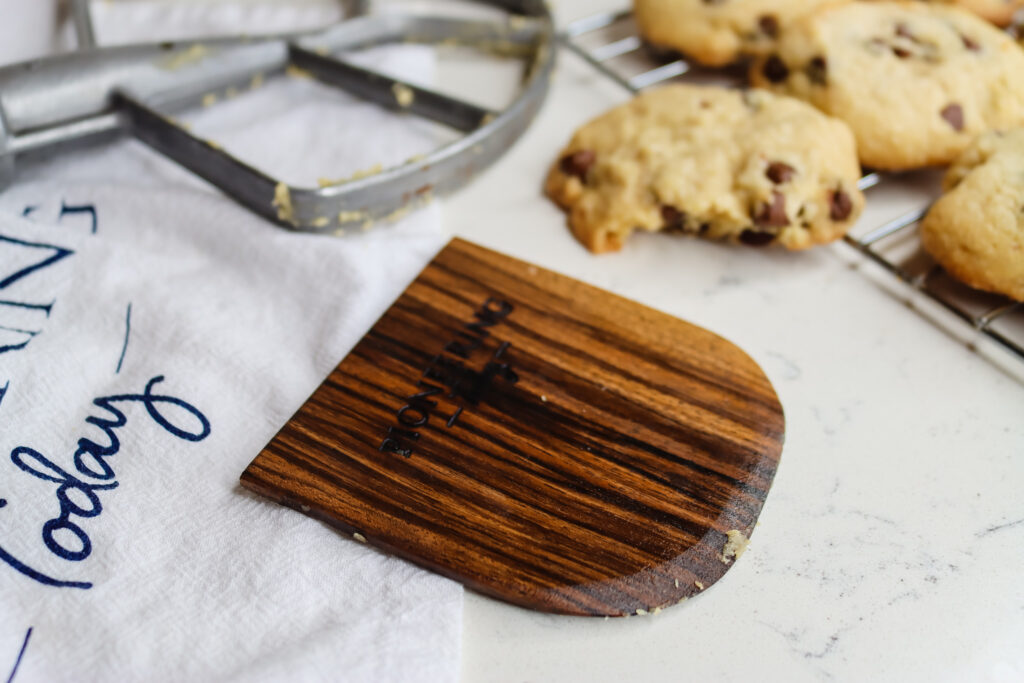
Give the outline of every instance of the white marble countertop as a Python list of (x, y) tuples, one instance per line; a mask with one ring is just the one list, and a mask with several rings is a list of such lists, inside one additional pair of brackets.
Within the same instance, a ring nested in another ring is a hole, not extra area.
[[(787, 437), (781, 464), (748, 552), (720, 582), (698, 597), (653, 617), (596, 620), (543, 615), (466, 593), (463, 672), (464, 681), (863, 681), (1023, 681), (1024, 665), (1024, 388), (1014, 360), (1003, 370), (906, 304), (900, 288), (890, 288), (847, 246), (840, 244), (801, 254), (730, 247), (663, 235), (636, 235), (620, 253), (595, 258), (576, 243), (565, 228), (564, 216), (540, 194), (546, 168), (577, 126), (625, 97), (621, 91), (564, 50), (547, 103), (528, 132), (501, 161), (444, 205), (445, 228), (455, 234), (618, 293), (715, 331), (741, 346), (764, 368), (780, 395), (787, 416)], [(876, 195), (860, 227), (872, 227), (918, 201), (929, 189), (912, 186)], [(625, 3), (559, 0), (555, 7), (560, 23)]]

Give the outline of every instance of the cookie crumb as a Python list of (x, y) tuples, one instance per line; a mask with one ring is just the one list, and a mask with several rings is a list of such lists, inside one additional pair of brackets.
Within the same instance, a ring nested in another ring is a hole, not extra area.
[(415, 97), (414, 91), (407, 86), (396, 81), (392, 86), (392, 92), (399, 107), (405, 109), (410, 107), (414, 101)]
[(271, 205), (277, 209), (277, 216), (280, 221), (288, 223), (294, 226), (297, 224), (295, 220), (294, 209), (289, 188), (285, 183), (279, 182), (275, 187), (274, 197)]
[(356, 532), (352, 534), (353, 539), (361, 543), (366, 543), (367, 539), (360, 533)]
[(723, 563), (728, 564), (742, 556), (749, 544), (749, 540), (744, 533), (738, 530), (731, 530), (727, 532), (727, 539), (719, 558)]
[(369, 168), (358, 170), (351, 175), (346, 177), (334, 179), (326, 178), (318, 178), (318, 185), (323, 188), (341, 184), (352, 181), (357, 180), (378, 174), (383, 171), (383, 165), (378, 163)]
[(185, 50), (164, 60), (161, 65), (165, 70), (174, 71), (195, 62), (202, 60), (209, 52), (205, 46), (198, 44), (194, 44)]
[(285, 70), (286, 75), (296, 78), (311, 80), (314, 78), (312, 73), (305, 69), (289, 64)]
[(341, 211), (338, 215), (338, 219), (339, 223), (346, 223), (364, 220), (367, 218), (367, 213), (363, 211)]

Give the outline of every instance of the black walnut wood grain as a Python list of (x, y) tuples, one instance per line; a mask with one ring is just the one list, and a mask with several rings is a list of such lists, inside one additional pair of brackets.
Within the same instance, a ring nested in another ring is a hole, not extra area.
[(242, 485), (486, 594), (530, 608), (573, 615), (623, 615), (651, 612), (711, 587), (732, 565), (722, 554), (730, 529), (750, 536), (774, 476), (782, 448), (785, 420), (776, 394), (760, 368), (737, 347), (710, 332), (590, 286), (460, 240), (453, 240), (409, 287), (242, 474)]

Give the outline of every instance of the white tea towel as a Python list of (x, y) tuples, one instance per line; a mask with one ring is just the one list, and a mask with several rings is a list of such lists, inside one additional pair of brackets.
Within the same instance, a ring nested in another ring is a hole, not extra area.
[[(243, 469), (444, 242), (435, 208), (417, 212), (399, 224), (340, 238), (296, 235), (272, 226), (132, 140), (24, 166), (18, 182), (0, 196), (0, 681), (235, 681), (455, 681), (460, 659), (462, 589), (458, 585), (366, 547), (304, 516), (242, 490), (237, 481)], [(189, 119), (196, 129), (277, 175), (302, 183), (317, 175), (339, 176), (427, 151), (437, 145), (436, 131), (303, 79), (274, 84)], [(432, 64), (418, 47), (376, 50), (374, 63), (430, 80)]]

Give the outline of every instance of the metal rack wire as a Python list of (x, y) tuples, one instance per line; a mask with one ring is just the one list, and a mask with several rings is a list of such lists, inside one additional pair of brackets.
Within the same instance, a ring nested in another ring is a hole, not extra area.
[[(1005, 298), (974, 290), (953, 280), (943, 269), (917, 249), (911, 259), (896, 259), (884, 245), (901, 238), (917, 239), (915, 229), (929, 208), (925, 206), (904, 214), (862, 235), (844, 237), (845, 243), (896, 278), (955, 316), (976, 333), (992, 341), (1024, 363), (1024, 305)], [(637, 35), (630, 10), (597, 14), (572, 22), (559, 36), (559, 42), (612, 81), (633, 94), (650, 87), (685, 75), (688, 79), (720, 81), (724, 78), (736, 85), (735, 74), (705, 69), (674, 56), (659, 61)], [(886, 183), (887, 175), (870, 172), (859, 180), (860, 189), (866, 191)]]

